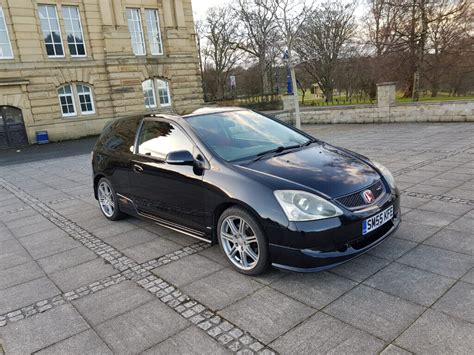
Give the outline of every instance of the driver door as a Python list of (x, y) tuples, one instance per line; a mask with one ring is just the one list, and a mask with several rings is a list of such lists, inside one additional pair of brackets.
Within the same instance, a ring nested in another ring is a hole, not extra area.
[(138, 133), (135, 150), (131, 166), (130, 180), (133, 199), (139, 211), (184, 226), (200, 231), (205, 231), (204, 221), (203, 180), (203, 171), (196, 170), (193, 166), (185, 165), (173, 165), (166, 162), (166, 155), (172, 151), (185, 150), (193, 153), (195, 149), (194, 144), (179, 125), (174, 122), (163, 119), (151, 118), (144, 118)]

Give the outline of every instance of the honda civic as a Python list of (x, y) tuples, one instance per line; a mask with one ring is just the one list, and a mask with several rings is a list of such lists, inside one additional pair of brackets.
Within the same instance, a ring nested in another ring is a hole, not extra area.
[(95, 145), (92, 155), (94, 193), (104, 216), (110, 220), (118, 220), (127, 214), (148, 219), (160, 225), (210, 243), (218, 243), (230, 265), (243, 274), (256, 275), (263, 272), (271, 265), (277, 268), (301, 272), (318, 271), (334, 267), (362, 254), (381, 243), (397, 229), (400, 223), (400, 196), (392, 174), (382, 165), (352, 151), (326, 143), (285, 123), (261, 113), (241, 108), (201, 108), (188, 115), (149, 113), (115, 120), (106, 127)]

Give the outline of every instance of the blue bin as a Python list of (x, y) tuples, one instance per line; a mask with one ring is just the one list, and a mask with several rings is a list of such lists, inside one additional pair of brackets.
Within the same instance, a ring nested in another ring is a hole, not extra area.
[(36, 138), (37, 144), (45, 144), (49, 143), (49, 139), (48, 132), (46, 131), (36, 131)]

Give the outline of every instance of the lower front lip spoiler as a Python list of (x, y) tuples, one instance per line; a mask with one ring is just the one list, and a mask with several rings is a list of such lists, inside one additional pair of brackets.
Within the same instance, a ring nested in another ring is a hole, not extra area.
[[(301, 272), (303, 273), (308, 272), (318, 272), (334, 268), (343, 264), (363, 254), (379, 245), (397, 230), (400, 224), (400, 217), (394, 219), (394, 226), (383, 235), (372, 243), (363, 248), (359, 249), (349, 248), (343, 252), (333, 251), (335, 252), (321, 252), (309, 249), (301, 249), (300, 252), (308, 257), (321, 260), (327, 260), (329, 264), (311, 268), (304, 268), (272, 263), (273, 267), (286, 271)], [(330, 263), (330, 259), (334, 259), (334, 262)]]

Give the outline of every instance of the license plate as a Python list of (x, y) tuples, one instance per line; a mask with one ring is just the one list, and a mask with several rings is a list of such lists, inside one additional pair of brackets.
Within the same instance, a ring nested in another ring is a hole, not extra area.
[(370, 232), (375, 230), (393, 218), (393, 206), (390, 206), (390, 207), (383, 211), (363, 221), (362, 228), (362, 234), (364, 235)]

